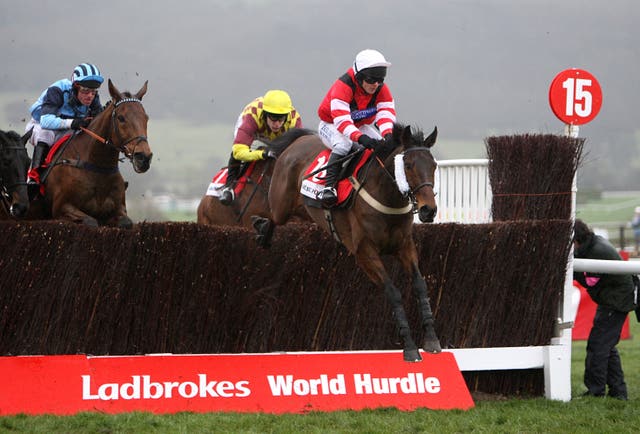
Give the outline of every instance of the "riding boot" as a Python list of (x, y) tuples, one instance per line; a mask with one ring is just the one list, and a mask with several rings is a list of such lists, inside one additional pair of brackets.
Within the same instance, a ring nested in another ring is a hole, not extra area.
[[(43, 142), (38, 142), (35, 147), (32, 157), (31, 165), (31, 169), (39, 169), (44, 162), (49, 151), (49, 145)], [(29, 178), (29, 183), (36, 183), (33, 179)]]
[(333, 207), (336, 204), (338, 199), (335, 187), (337, 183), (339, 174), (341, 167), (341, 163), (336, 163), (336, 161), (343, 157), (332, 152), (330, 155), (326, 170), (326, 174), (324, 178), (325, 182), (325, 186), (321, 192), (317, 195), (317, 199), (321, 201), (323, 205), (327, 208)]
[(240, 172), (241, 162), (237, 160), (231, 156), (228, 163), (226, 180), (224, 188), (219, 199), (222, 204), (226, 206), (231, 205), (235, 198), (234, 188)]

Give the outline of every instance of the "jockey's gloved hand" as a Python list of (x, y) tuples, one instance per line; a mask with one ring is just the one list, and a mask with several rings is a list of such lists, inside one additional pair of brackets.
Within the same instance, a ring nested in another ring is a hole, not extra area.
[(358, 143), (369, 149), (374, 149), (377, 143), (378, 142), (374, 139), (364, 134), (358, 138)]
[(277, 158), (277, 154), (272, 150), (265, 150), (263, 153), (263, 159), (266, 159), (271, 158), (275, 159)]
[(86, 128), (92, 120), (89, 118), (74, 118), (72, 122), (71, 123), (70, 128), (74, 130), (79, 130), (81, 127)]
[(393, 135), (391, 134), (393, 133), (389, 133), (385, 134), (383, 138), (384, 138), (385, 141), (389, 141), (391, 140)]

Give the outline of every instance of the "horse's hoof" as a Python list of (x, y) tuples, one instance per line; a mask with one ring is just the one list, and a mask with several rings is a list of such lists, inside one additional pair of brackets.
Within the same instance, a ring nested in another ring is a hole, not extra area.
[(271, 243), (268, 241), (266, 236), (262, 235), (257, 235), (255, 239), (256, 239), (256, 243), (261, 247), (267, 249), (271, 246)]
[(422, 358), (419, 353), (418, 349), (413, 349), (409, 350), (404, 350), (403, 353), (403, 357), (405, 362), (418, 362), (422, 361)]
[(117, 226), (122, 229), (130, 229), (133, 227), (133, 223), (131, 219), (126, 216), (122, 216), (118, 221)]
[(251, 223), (253, 227), (257, 232), (261, 232), (261, 230), (266, 220), (264, 217), (254, 215), (252, 216), (251, 217)]
[(99, 224), (97, 220), (91, 217), (88, 216), (84, 218), (83, 217), (82, 222), (83, 224), (89, 227), (95, 227), (95, 228), (99, 227)]
[(436, 354), (442, 352), (442, 349), (439, 340), (435, 339), (437, 340), (425, 340), (423, 346), (423, 350), (428, 353)]

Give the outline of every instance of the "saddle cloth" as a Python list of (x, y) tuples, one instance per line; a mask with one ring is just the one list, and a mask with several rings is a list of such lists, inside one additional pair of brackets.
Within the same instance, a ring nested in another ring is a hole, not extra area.
[(65, 142), (70, 138), (72, 134), (70, 133), (63, 136), (51, 146), (51, 147), (44, 162), (38, 167), (33, 168), (29, 170), (27, 176), (27, 180), (31, 179), (40, 185), (39, 191), (42, 196), (45, 191), (44, 186), (40, 181), (40, 170), (44, 171), (51, 163), (54, 155), (61, 146)]
[[(227, 167), (224, 167), (213, 177), (209, 185), (205, 194), (206, 196), (220, 197), (225, 185), (227, 177)], [(248, 180), (255, 168), (256, 163), (255, 161), (250, 163), (244, 172), (240, 177), (236, 183), (234, 190), (236, 197), (241, 193), (247, 184)]]
[[(326, 183), (324, 178), (326, 174), (326, 170), (322, 170), (309, 177), (306, 176), (327, 165), (331, 151), (327, 148), (319, 153), (309, 166), (305, 172), (305, 177), (302, 182), (300, 192), (305, 198), (305, 203), (311, 206), (322, 207), (321, 202), (317, 200), (318, 193), (324, 188)], [(348, 169), (342, 172), (341, 178), (336, 185), (336, 190), (338, 198), (337, 206), (344, 205), (349, 199), (354, 190), (353, 186), (347, 177), (350, 175), (356, 177), (360, 169), (369, 158), (373, 151), (366, 149), (355, 161), (351, 160), (349, 164), (349, 168), (353, 167), (352, 171)]]

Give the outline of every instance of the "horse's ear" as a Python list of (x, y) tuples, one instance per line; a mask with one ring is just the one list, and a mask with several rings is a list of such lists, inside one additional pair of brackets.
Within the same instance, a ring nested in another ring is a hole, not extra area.
[(32, 127), (21, 137), (20, 141), (23, 147), (24, 146), (25, 146), (31, 137), (33, 132), (33, 127)]
[(404, 147), (405, 146), (411, 143), (412, 139), (411, 127), (409, 126), (405, 126), (402, 132), (401, 138), (401, 142)]
[(114, 101), (118, 101), (122, 99), (123, 99), (123, 97), (119, 90), (118, 90), (112, 82), (111, 79), (108, 79), (108, 86), (109, 92)]
[(428, 148), (430, 148), (435, 144), (437, 136), (438, 131), (437, 130), (437, 126), (435, 126), (433, 131), (424, 141), (424, 146)]
[(136, 93), (135, 98), (141, 100), (144, 95), (146, 94), (147, 90), (148, 80), (147, 80), (139, 91)]

